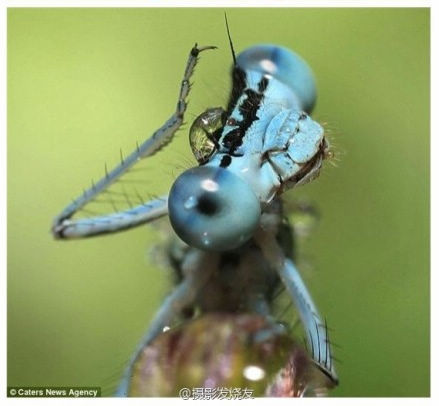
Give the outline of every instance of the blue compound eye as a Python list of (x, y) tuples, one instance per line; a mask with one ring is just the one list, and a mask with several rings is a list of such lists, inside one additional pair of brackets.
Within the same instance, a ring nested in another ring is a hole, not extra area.
[(311, 112), (316, 100), (316, 88), (314, 76), (308, 64), (297, 54), (287, 48), (275, 45), (265, 44), (260, 44), (249, 48), (242, 52), (237, 56), (237, 65), (244, 70), (252, 70), (270, 75), (290, 87), (299, 99), (303, 110), (309, 113)]
[(189, 245), (207, 250), (218, 251), (233, 249), (238, 247), (250, 239), (259, 223), (261, 212), (259, 201), (249, 185), (236, 175), (224, 168), (203, 166), (190, 169), (181, 174), (174, 183), (169, 194), (168, 204), (169, 216), (172, 226), (179, 237)]

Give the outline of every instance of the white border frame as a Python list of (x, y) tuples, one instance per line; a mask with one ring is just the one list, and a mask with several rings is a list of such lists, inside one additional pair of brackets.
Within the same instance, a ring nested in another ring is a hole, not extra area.
[[(1, 41), (0, 64), (1, 74), (0, 115), (1, 130), (0, 159), (0, 190), (6, 191), (7, 167), (6, 162), (7, 154), (6, 131), (7, 125), (6, 118), (6, 94), (7, 8), (12, 7), (154, 7), (222, 7), (226, 8), (243, 7), (365, 7), (431, 7), (431, 72), (438, 72), (436, 41), (437, 37), (438, 7), (433, 5), (433, 1), (398, 0), (356, 0), (311, 1), (271, 0), (220, 0), (125, 0), (47, 0), (43, 1), (33, 0), (6, 0), (0, 14)], [(437, 232), (438, 216), (434, 208), (439, 204), (437, 182), (439, 164), (432, 152), (438, 150), (439, 145), (437, 128), (437, 116), (431, 114), (431, 198), (431, 314), (436, 314), (438, 301), (433, 293), (437, 288), (438, 255), (434, 248), (437, 241)], [(24, 398), (6, 398), (7, 369), (6, 364), (6, 310), (7, 306), (6, 239), (6, 226), (0, 234), (0, 245), (1, 271), (4, 277), (4, 283), (0, 283), (0, 297), (3, 297), (4, 311), (0, 312), (0, 324), (3, 332), (0, 336), (1, 349), (0, 390), (0, 397), (10, 403), (30, 401), (35, 404), (46, 404), (50, 402), (65, 404), (72, 399)], [(377, 405), (393, 403), (399, 405), (431, 403), (437, 396), (437, 370), (438, 352), (433, 344), (438, 343), (437, 322), (431, 316), (431, 335), (430, 339), (431, 355), (431, 398), (376, 398), (372, 401)], [(334, 405), (345, 404), (370, 404), (371, 398), (328, 398), (323, 401)], [(87, 399), (81, 398), (81, 404), (114, 404), (123, 400), (115, 398)], [(437, 103), (437, 78), (431, 74), (431, 112), (436, 111), (434, 107)], [(6, 225), (6, 192), (0, 200), (0, 223)], [(178, 403), (185, 402), (181, 399), (155, 398), (154, 403), (161, 404)], [(242, 400), (239, 404), (272, 403), (273, 399)], [(132, 404), (145, 404), (153, 399), (124, 399)], [(278, 403), (290, 404), (291, 399), (275, 399)], [(317, 399), (302, 399), (306, 402), (317, 402), (323, 400)]]

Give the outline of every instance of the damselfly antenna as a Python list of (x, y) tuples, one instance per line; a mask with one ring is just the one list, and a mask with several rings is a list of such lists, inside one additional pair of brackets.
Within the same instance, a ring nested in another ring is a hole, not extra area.
[(232, 55), (233, 61), (234, 66), (236, 66), (236, 57), (230, 32), (228, 23), (226, 11), (224, 14), (226, 27), (231, 51)]

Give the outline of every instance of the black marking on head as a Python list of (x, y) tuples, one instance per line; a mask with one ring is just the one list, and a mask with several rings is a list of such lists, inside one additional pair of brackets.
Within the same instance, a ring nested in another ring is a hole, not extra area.
[(246, 75), (245, 71), (240, 68), (237, 64), (233, 69), (232, 74), (232, 89), (228, 104), (226, 111), (227, 111), (227, 116), (229, 116), (235, 107), (238, 100), (242, 94), (246, 87)]
[(237, 148), (241, 145), (246, 132), (252, 124), (255, 121), (259, 119), (256, 114), (259, 108), (264, 95), (263, 93), (259, 93), (251, 89), (245, 89), (244, 92), (247, 96), (239, 108), (239, 110), (244, 119), (237, 123), (238, 127), (232, 130), (224, 137), (223, 146), (229, 150), (229, 154), (233, 154)]
[(232, 130), (224, 136), (222, 143), (224, 148), (228, 149), (228, 154), (234, 156), (237, 148), (242, 145), (243, 139), (247, 131), (254, 121), (258, 120), (257, 113), (259, 109), (269, 82), (269, 78), (265, 75), (257, 85), (258, 91), (246, 87), (246, 72), (237, 66), (235, 66), (233, 70), (233, 87), (232, 92), (227, 109), (227, 115), (230, 116), (236, 105), (240, 97), (244, 94), (247, 96), (239, 107), (239, 111), (243, 118), (243, 120), (234, 122), (238, 127)]
[(206, 131), (206, 136), (211, 140), (212, 140), (217, 147), (218, 147), (218, 142), (221, 136), (223, 129), (223, 127), (220, 127), (220, 128), (216, 130), (211, 134), (208, 134)]
[(265, 91), (267, 88), (269, 81), (269, 79), (268, 78), (264, 76), (258, 84), (258, 91), (261, 93), (265, 92)]
[(232, 158), (230, 155), (224, 155), (220, 163), (220, 167), (226, 168), (227, 167), (231, 164)]

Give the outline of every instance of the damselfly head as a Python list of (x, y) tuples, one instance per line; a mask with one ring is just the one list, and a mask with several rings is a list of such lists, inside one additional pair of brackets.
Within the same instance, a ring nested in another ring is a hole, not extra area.
[(284, 47), (263, 44), (251, 47), (239, 54), (233, 67), (233, 88), (227, 109), (212, 108), (199, 115), (191, 127), (189, 138), (192, 151), (200, 166), (187, 171), (178, 177), (171, 189), (168, 202), (169, 216), (174, 230), (187, 244), (203, 249), (219, 251), (237, 248), (250, 239), (259, 223), (261, 211), (279, 194), (289, 188), (306, 183), (317, 177), (324, 159), (329, 156), (329, 145), (325, 138), (323, 128), (309, 116), (316, 98), (315, 82), (311, 69), (301, 57)]
[[(171, 189), (168, 202), (169, 215), (172, 226), (179, 237), (188, 244), (203, 249), (221, 251), (236, 248), (250, 239), (259, 222), (261, 210), (259, 201), (248, 184), (230, 171), (219, 167), (201, 166), (187, 171), (178, 177)], [(225, 111), (221, 108), (210, 108), (197, 117), (190, 128), (189, 138), (192, 152), (200, 165), (204, 165), (219, 148), (218, 141), (224, 126), (226, 118)]]

